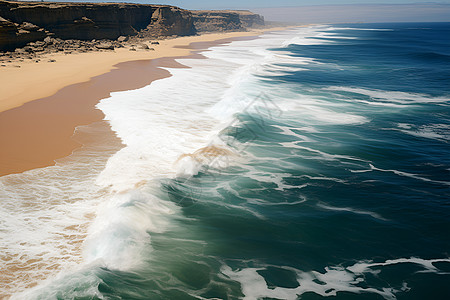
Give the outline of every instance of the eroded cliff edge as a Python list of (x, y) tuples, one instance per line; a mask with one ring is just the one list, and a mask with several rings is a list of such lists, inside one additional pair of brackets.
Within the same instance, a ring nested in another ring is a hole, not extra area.
[(83, 41), (98, 40), (115, 40), (122, 36), (155, 37), (170, 36), (175, 35), (180, 36), (193, 35), (198, 32), (211, 31), (245, 30), (251, 27), (264, 25), (264, 21), (262, 17), (247, 11), (190, 11), (168, 5), (152, 5), (125, 3), (77, 3), (47, 2), (25, 2), (0, 0), (0, 51), (11, 51), (24, 46), (31, 42), (42, 41), (48, 37), (66, 40), (79, 40)]
[(264, 17), (246, 10), (239, 10), (235, 11), (231, 10), (216, 10), (212, 11), (204, 10), (199, 11), (192, 11), (194, 26), (198, 32), (234, 31), (242, 31), (251, 28), (260, 27), (264, 26)]

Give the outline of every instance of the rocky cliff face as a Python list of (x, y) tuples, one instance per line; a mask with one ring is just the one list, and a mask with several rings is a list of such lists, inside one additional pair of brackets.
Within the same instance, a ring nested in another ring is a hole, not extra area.
[(264, 26), (264, 19), (262, 16), (253, 13), (249, 11), (233, 11), (227, 10), (225, 11), (192, 11), (193, 19), (195, 28), (199, 32), (230, 31), (243, 31), (253, 27)]
[(144, 30), (149, 34), (166, 35), (193, 35), (195, 31), (190, 12), (176, 7), (163, 5), (151, 5), (100, 3), (96, 4), (88, 3), (57, 3), (35, 2), (17, 2), (0, 0), (0, 50), (9, 50), (23, 46), (29, 42), (42, 39), (49, 35), (63, 39), (77, 39), (81, 40), (102, 39), (114, 39), (124, 35), (136, 35), (139, 31)]
[(194, 26), (191, 12), (173, 7), (163, 6), (156, 9), (151, 16), (151, 20), (150, 24), (146, 28), (149, 33), (154, 36), (186, 35), (191, 35), (196, 33), (196, 30)]
[(1, 17), (0, 18), (0, 50), (4, 50), (1, 48), (14, 48), (20, 45), (24, 45), (30, 42), (46, 38), (46, 32), (42, 29), (29, 23), (24, 23), (20, 25), (9, 21)]

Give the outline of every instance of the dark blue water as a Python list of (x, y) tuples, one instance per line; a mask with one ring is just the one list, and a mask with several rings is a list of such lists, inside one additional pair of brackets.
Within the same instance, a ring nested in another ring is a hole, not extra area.
[(123, 272), (102, 267), (85, 270), (85, 275), (95, 273), (95, 294), (91, 290), (93, 282), (79, 280), (59, 290), (57, 298), (64, 299), (75, 290), (86, 299), (321, 299), (329, 296), (335, 299), (450, 299), (450, 23), (407, 24), (352, 24), (314, 27), (314, 34), (298, 39), (305, 28), (289, 34), (283, 47), (269, 48), (275, 58), (259, 67), (238, 92), (253, 99), (219, 135), (236, 155), (216, 155), (229, 161), (228, 167), (216, 167), (213, 157), (196, 176), (162, 180), (157, 194), (160, 198), (175, 203), (181, 213), (172, 219), (170, 230), (151, 234), (152, 251), (139, 270)]

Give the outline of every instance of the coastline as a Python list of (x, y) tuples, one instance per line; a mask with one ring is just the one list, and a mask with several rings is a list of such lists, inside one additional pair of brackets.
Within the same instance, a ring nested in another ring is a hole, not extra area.
[(75, 127), (103, 120), (104, 114), (95, 107), (99, 100), (108, 97), (110, 92), (134, 89), (146, 86), (155, 80), (170, 76), (170, 72), (160, 67), (184, 67), (175, 61), (176, 58), (192, 57), (198, 51), (212, 46), (226, 43), (236, 39), (256, 37), (266, 31), (282, 30), (279, 28), (272, 28), (263, 30), (243, 32), (213, 33), (196, 36), (182, 37), (160, 41), (160, 45), (155, 45), (155, 51), (129, 51), (129, 49), (118, 49), (114, 52), (97, 52), (67, 55), (61, 54), (49, 55), (45, 58), (50, 61), (37, 64), (25, 62), (18, 68), (10, 67), (0, 69), (0, 80), (4, 86), (0, 99), (0, 142), (2, 146), (0, 150), (0, 176), (23, 172), (29, 170), (54, 165), (56, 160), (70, 155), (76, 149), (83, 146), (72, 139)]
[(0, 82), (4, 83), (0, 97), (0, 112), (20, 106), (28, 102), (50, 96), (66, 86), (87, 81), (94, 77), (108, 72), (116, 68), (119, 63), (142, 60), (148, 60), (166, 57), (183, 57), (192, 54), (187, 45), (196, 42), (212, 42), (223, 39), (256, 36), (267, 30), (259, 30), (242, 32), (208, 33), (196, 36), (177, 37), (173, 39), (159, 40), (160, 45), (151, 45), (156, 51), (144, 50), (130, 51), (131, 47), (119, 48), (113, 51), (64, 54), (47, 54), (44, 61), (37, 63), (31, 61), (13, 62), (10, 66), (0, 68)]

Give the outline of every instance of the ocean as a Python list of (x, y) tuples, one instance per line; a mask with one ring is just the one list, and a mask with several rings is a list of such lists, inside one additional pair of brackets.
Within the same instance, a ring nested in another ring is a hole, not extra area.
[[(167, 68), (172, 75), (140, 89), (113, 93), (96, 106), (105, 113), (105, 121), (77, 128), (74, 138), (84, 139), (85, 147), (54, 166), (0, 178), (0, 204), (1, 294), (13, 294), (12, 299), (323, 299), (450, 299), (450, 23), (364, 24), (316, 25), (266, 33), (256, 39), (236, 41), (201, 52), (205, 59), (184, 58), (176, 60), (189, 68)], [(110, 125), (117, 137), (108, 135)]]

